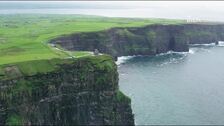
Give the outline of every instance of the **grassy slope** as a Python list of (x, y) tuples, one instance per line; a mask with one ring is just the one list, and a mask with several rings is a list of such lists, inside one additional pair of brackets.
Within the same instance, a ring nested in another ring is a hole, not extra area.
[(34, 15), (0, 15), (0, 65), (19, 62), (31, 60), (48, 59), (55, 58), (59, 58), (67, 57), (66, 53), (63, 53), (57, 50), (51, 48), (46, 44), (50, 39), (60, 35), (73, 33), (76, 32), (84, 32), (97, 31), (107, 29), (113, 27), (122, 27), (141, 26), (158, 23), (159, 24), (174, 24), (181, 23), (184, 21), (178, 20), (151, 19), (148, 19), (112, 18), (108, 18), (95, 16), (71, 15)]

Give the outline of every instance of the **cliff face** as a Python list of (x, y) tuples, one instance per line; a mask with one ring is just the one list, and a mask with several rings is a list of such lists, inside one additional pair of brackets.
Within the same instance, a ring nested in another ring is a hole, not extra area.
[(223, 41), (224, 39), (224, 26), (223, 24), (219, 24), (215, 25), (216, 24), (211, 25), (205, 24), (188, 24), (183, 26), (184, 28), (184, 34), (187, 38), (188, 42), (191, 44), (203, 44), (214, 43), (218, 43), (218, 41)]
[[(40, 72), (42, 68), (34, 68), (38, 66), (34, 60), (32, 69), (28, 72), (25, 70), (29, 68), (29, 65), (9, 66), (5, 67), (5, 77), (0, 78), (0, 125), (9, 124), (55, 125), (75, 125), (79, 124), (108, 125), (135, 125), (130, 103), (130, 99), (120, 92), (118, 88), (118, 75), (116, 66), (110, 56), (101, 56), (89, 57), (77, 59), (73, 61), (67, 60), (62, 64), (57, 64), (57, 66), (47, 72)], [(29, 72), (34, 71), (36, 72)]]
[(51, 43), (57, 44), (68, 50), (79, 50), (92, 51), (95, 49), (99, 49), (100, 52), (109, 54), (114, 57), (130, 55), (152, 55), (166, 52), (171, 50), (176, 51), (189, 51), (189, 44), (197, 44), (217, 42), (224, 39), (224, 25), (217, 25), (195, 24), (184, 24), (182, 25), (151, 25), (143, 27), (129, 28), (113, 28), (108, 30), (96, 32), (84, 33), (80, 33), (64, 36), (51, 40)]
[[(118, 86), (118, 75), (116, 66), (110, 56), (102, 56), (86, 57), (84, 58), (60, 60), (49, 60), (35, 61), (4, 66), (0, 66), (0, 125), (11, 124), (16, 125), (20, 124), (29, 125), (76, 125), (80, 124), (105, 125), (134, 125), (134, 121), (129, 98), (119, 91)], [(60, 37), (52, 40), (51, 43), (58, 44), (64, 48), (70, 50), (79, 50), (92, 51), (98, 48), (100, 52), (109, 54), (115, 57), (129, 55), (152, 55), (166, 52), (170, 50), (177, 51), (188, 51), (189, 44), (200, 44), (216, 42), (224, 40), (224, 25), (188, 24), (183, 25), (153, 25), (136, 28), (114, 28), (104, 31), (85, 33), (79, 33)]]

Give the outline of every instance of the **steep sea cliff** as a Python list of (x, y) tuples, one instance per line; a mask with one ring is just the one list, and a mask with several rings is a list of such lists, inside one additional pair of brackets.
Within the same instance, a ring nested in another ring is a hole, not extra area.
[(134, 125), (134, 121), (129, 98), (119, 91), (118, 86), (118, 77), (117, 68), (114, 62), (110, 56), (102, 55), (103, 56), (86, 57), (75, 59), (57, 59), (37, 61), (32, 61), (15, 64), (7, 65), (3, 67), (4, 72), (2, 72), (0, 80), (0, 125), (10, 124), (15, 125), (90, 125)]
[[(114, 62), (110, 56), (101, 55), (103, 56), (96, 56), (73, 59), (56, 59), (31, 61), (5, 65), (0, 67), (0, 124), (22, 124), (27, 125), (31, 124), (36, 125), (70, 125), (79, 124), (108, 125), (134, 125), (134, 117), (132, 113), (130, 99), (118, 90), (118, 77), (117, 68)], [(120, 56), (135, 55), (153, 55), (170, 51), (170, 50), (180, 52), (189, 50), (189, 44), (216, 43), (224, 39), (224, 25), (214, 24), (184, 24), (180, 25), (152, 25), (141, 27), (118, 28), (114, 28), (107, 30), (95, 32), (81, 33), (77, 33), (69, 35), (61, 36), (50, 41), (51, 43), (60, 45), (63, 48), (69, 50), (77, 50), (92, 51), (97, 48), (101, 53), (111, 54), (115, 59)]]
[(224, 24), (212, 24), (206, 23), (204, 24), (191, 24), (169, 25), (150, 25), (142, 27), (118, 28), (113, 28), (108, 30), (96, 32), (80, 33), (62, 36), (51, 40), (51, 43), (57, 44), (65, 49), (70, 50), (79, 50), (92, 51), (97, 48), (100, 52), (112, 55), (115, 59), (120, 56), (135, 55), (153, 55), (170, 51), (170, 50), (180, 52), (189, 51), (189, 44), (215, 43), (219, 41), (224, 40)]

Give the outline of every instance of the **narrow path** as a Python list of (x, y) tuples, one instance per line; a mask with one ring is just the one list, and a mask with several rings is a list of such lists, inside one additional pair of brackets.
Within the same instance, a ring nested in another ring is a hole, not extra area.
[[(48, 46), (50, 46), (50, 48), (61, 52), (67, 55), (68, 57), (65, 58), (77, 58), (87, 56), (91, 56), (89, 55), (93, 56), (94, 55), (93, 52), (88, 52), (88, 54), (86, 54), (79, 56), (74, 56), (72, 52), (70, 51), (66, 51), (62, 49), (57, 47), (55, 44), (49, 43), (48, 42)], [(54, 53), (57, 51), (53, 51)], [(82, 52), (81, 50), (80, 52)]]

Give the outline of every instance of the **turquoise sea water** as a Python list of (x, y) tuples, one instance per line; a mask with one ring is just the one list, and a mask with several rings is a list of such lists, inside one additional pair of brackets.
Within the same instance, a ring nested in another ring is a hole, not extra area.
[(139, 56), (132, 58), (128, 57), (128, 60), (119, 65), (120, 89), (127, 95), (131, 97), (133, 111), (135, 115), (135, 123), (138, 124), (211, 124), (224, 124), (224, 47), (211, 45), (198, 45), (190, 48), (190, 52), (182, 53), (172, 53), (162, 54), (155, 56), (149, 56), (147, 57)]

